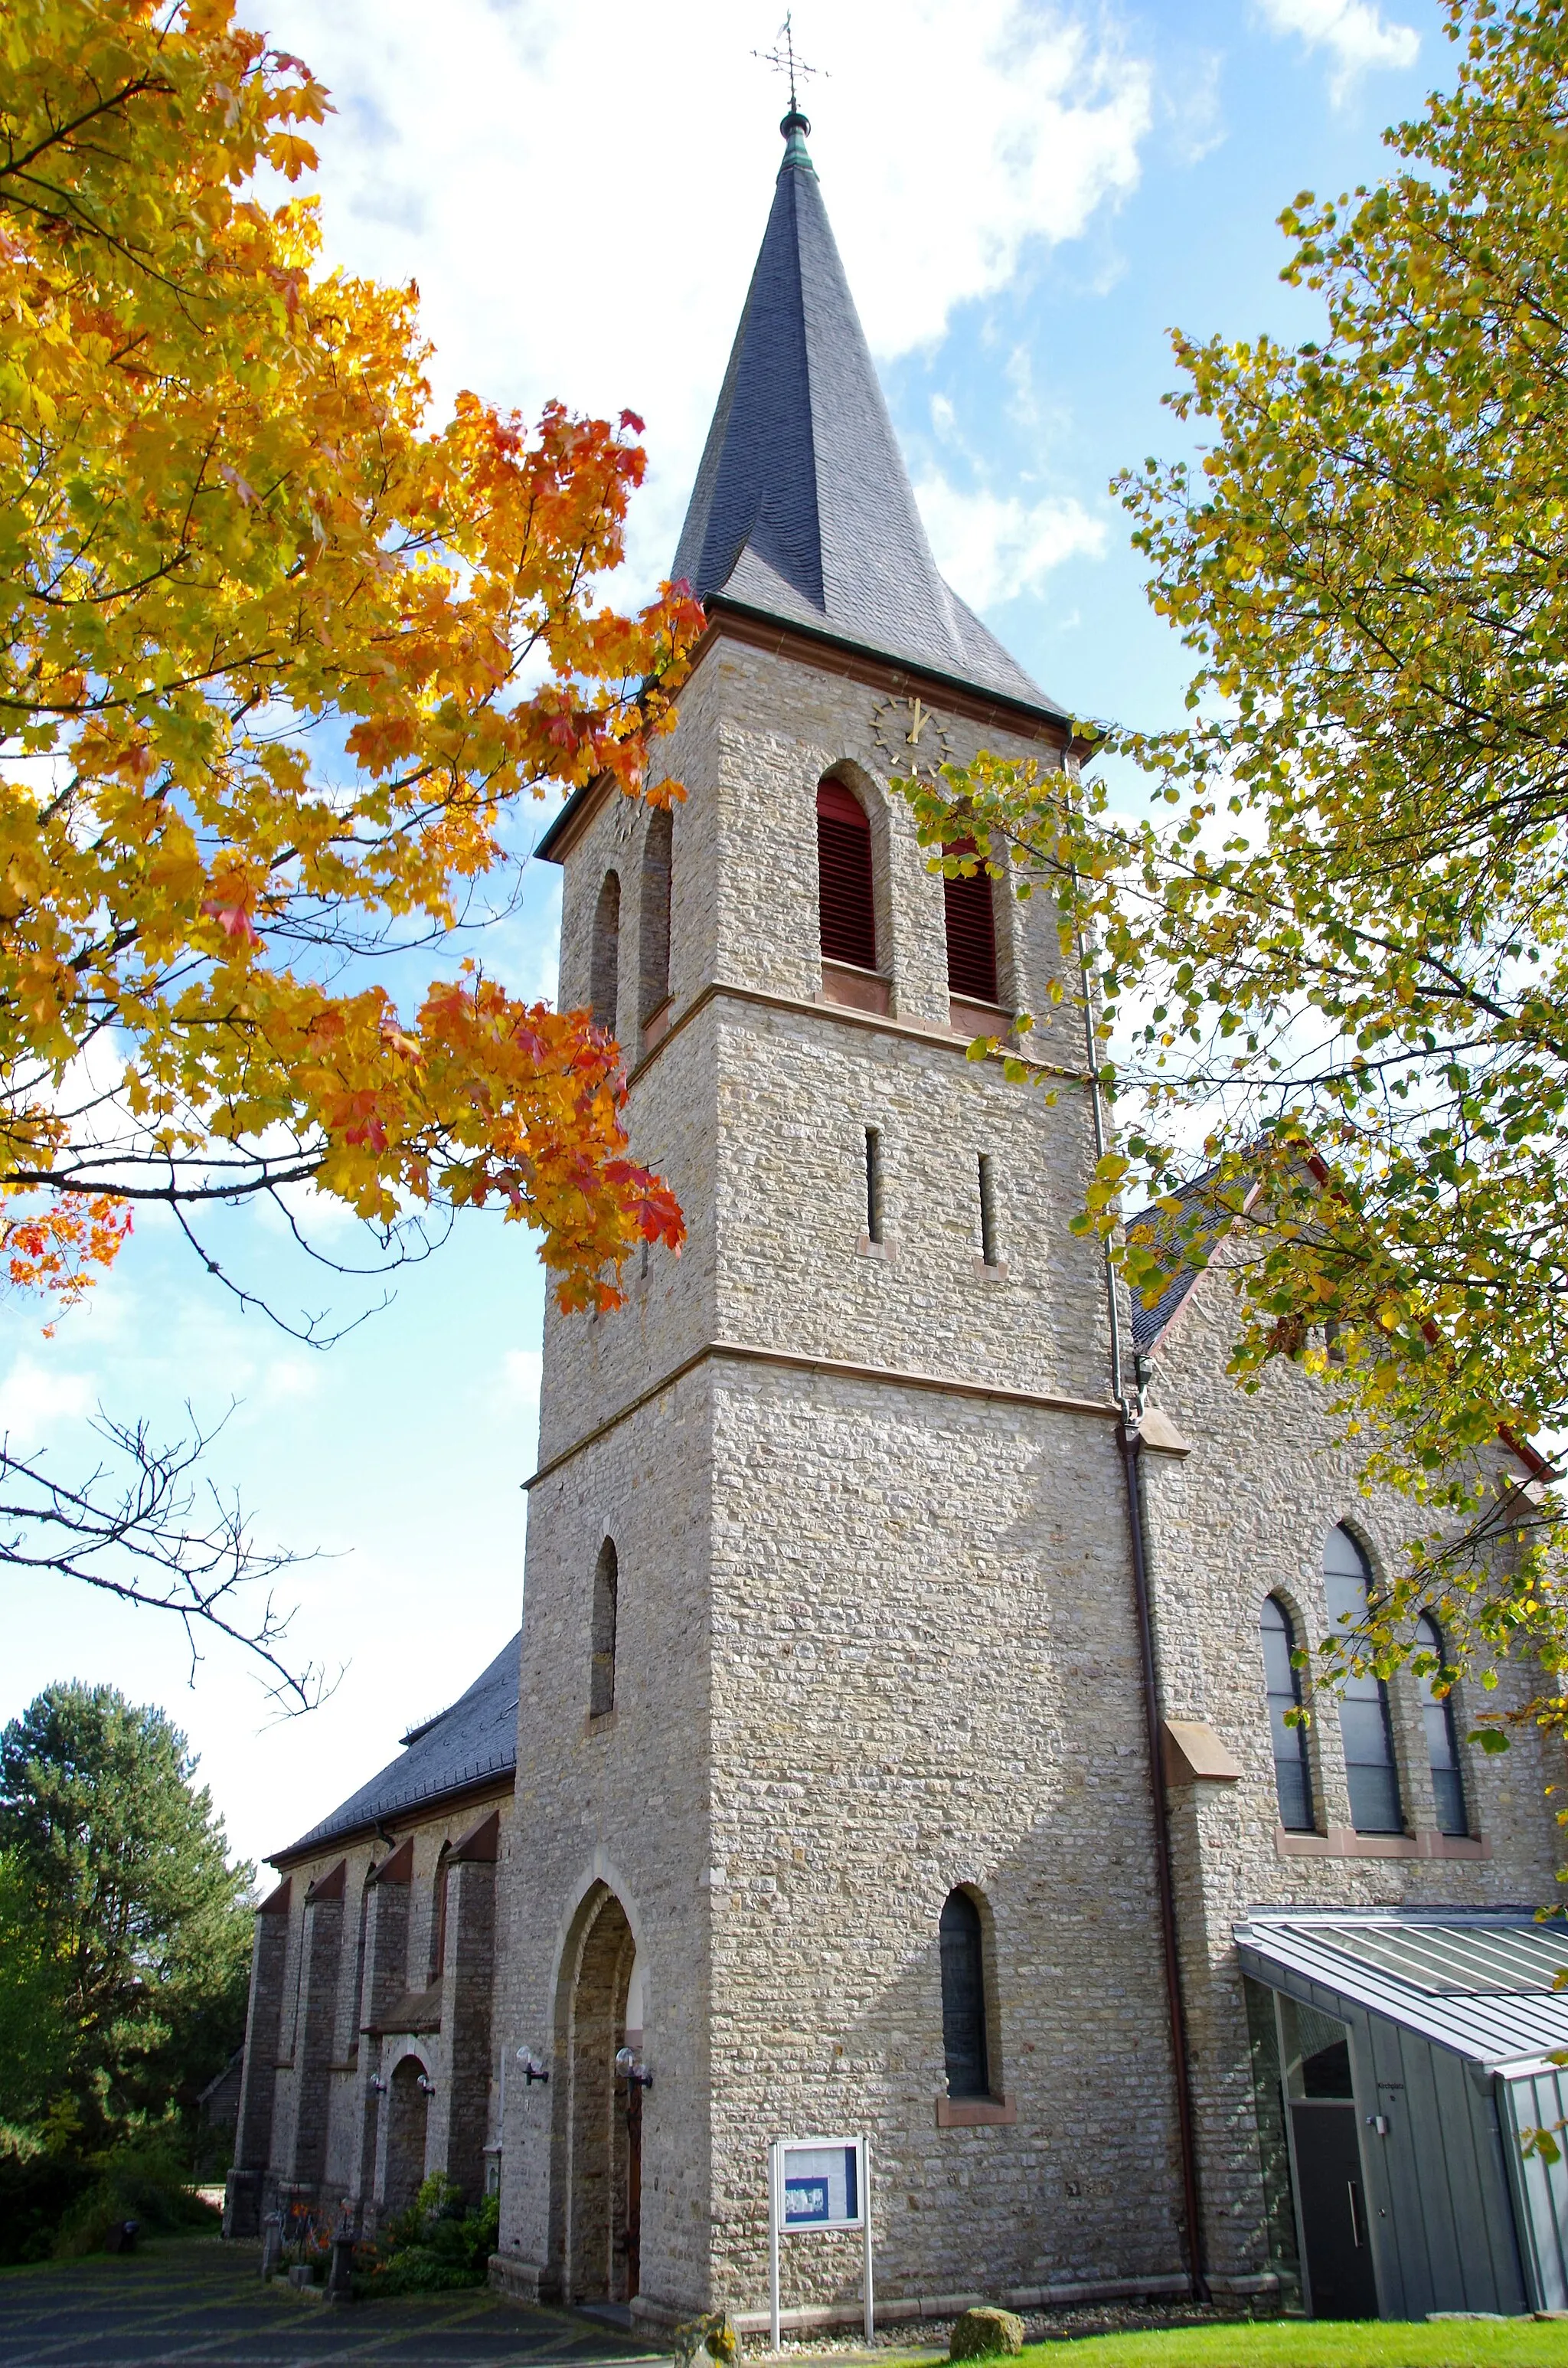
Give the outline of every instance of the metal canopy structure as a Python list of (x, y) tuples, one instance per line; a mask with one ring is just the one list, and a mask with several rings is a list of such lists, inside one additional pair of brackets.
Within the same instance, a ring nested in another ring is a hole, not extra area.
[[(1243, 1973), (1274, 1993), (1298, 2236), (1310, 2300), (1341, 2290), (1360, 2254), (1382, 2317), (1418, 2317), (1438, 2309), (1504, 2311), (1568, 2307), (1568, 2160), (1551, 2165), (1524, 2152), (1525, 2133), (1568, 2117), (1568, 2082), (1551, 2056), (1568, 2050), (1568, 1991), (1552, 1987), (1559, 1969), (1568, 1969), (1568, 1932), (1517, 1910), (1257, 1911), (1234, 1930)], [(1337, 2050), (1324, 2036), (1343, 2032)]]

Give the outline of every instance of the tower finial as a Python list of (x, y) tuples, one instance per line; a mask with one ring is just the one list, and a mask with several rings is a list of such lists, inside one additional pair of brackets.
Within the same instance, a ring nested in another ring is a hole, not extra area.
[(797, 56), (793, 47), (791, 10), (779, 28), (778, 41), (783, 43), (767, 51), (756, 51), (752, 54), (789, 78), (790, 108), (779, 127), (787, 143), (785, 163), (811, 164), (803, 142), (811, 128), (810, 121), (799, 106), (798, 82), (821, 72)]

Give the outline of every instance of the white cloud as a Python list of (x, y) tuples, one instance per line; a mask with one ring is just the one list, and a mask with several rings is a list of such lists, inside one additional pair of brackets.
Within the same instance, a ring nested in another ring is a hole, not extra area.
[[(320, 138), (326, 238), (331, 256), (388, 279), (419, 279), (442, 399), (464, 384), (531, 411), (548, 395), (602, 412), (628, 404), (645, 416), (652, 466), (633, 555), (643, 575), (666, 566), (773, 191), (782, 94), (749, 52), (772, 38), (773, 14), (739, 20), (732, 0), (691, 0), (676, 13), (619, 0), (571, 10), (551, 0), (275, 0), (267, 18), (273, 40), (301, 53), (332, 86), (339, 111)], [(1135, 186), (1152, 108), (1152, 70), (1099, 18), (1018, 0), (905, 0), (892, 40), (885, 0), (839, 0), (826, 47), (831, 80), (811, 85), (812, 150), (872, 347), (885, 359), (935, 342), (956, 306), (1004, 288), (1031, 241), (1067, 241)]]
[(540, 1395), (542, 1369), (542, 1353), (535, 1349), (514, 1349), (504, 1354), (502, 1375), (502, 1395), (512, 1404), (536, 1405)]
[(1336, 61), (1331, 86), (1336, 98), (1342, 97), (1360, 74), (1377, 68), (1406, 69), (1415, 63), (1419, 49), (1419, 35), (1412, 26), (1385, 22), (1381, 9), (1369, 0), (1259, 0), (1264, 16), (1275, 31), (1299, 36), (1310, 47), (1326, 47)]
[(1017, 496), (1004, 498), (984, 488), (964, 494), (940, 476), (926, 476), (915, 487), (916, 496), (939, 567), (965, 600), (981, 610), (1026, 592), (1039, 592), (1051, 571), (1072, 556), (1101, 557), (1106, 544), (1106, 527), (1073, 497), (1048, 497), (1029, 506)]
[(92, 1381), (83, 1374), (43, 1364), (25, 1353), (18, 1357), (0, 1385), (0, 1435), (8, 1436), (14, 1445), (24, 1450), (39, 1445), (57, 1424), (83, 1417), (92, 1409), (94, 1398)]

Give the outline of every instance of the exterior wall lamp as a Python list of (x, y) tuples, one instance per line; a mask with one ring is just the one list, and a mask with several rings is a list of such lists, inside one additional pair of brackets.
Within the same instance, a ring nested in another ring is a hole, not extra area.
[(371, 2075), (368, 2082), (368, 2089), (371, 2094), (385, 2092), (389, 2085), (385, 2078), (378, 2075)]
[(422, 2092), (428, 2096), (435, 2092), (436, 2083), (426, 2075), (422, 2073), (417, 2079), (417, 2086)]
[(641, 2065), (633, 2050), (624, 2046), (617, 2052), (614, 2061), (614, 2068), (617, 2076), (625, 2079), (630, 2085), (651, 2090), (653, 2075)]
[(524, 2045), (517, 2050), (517, 2060), (522, 2068), (525, 2082), (529, 2088), (536, 2083), (549, 2083), (550, 2074), (538, 2052)]

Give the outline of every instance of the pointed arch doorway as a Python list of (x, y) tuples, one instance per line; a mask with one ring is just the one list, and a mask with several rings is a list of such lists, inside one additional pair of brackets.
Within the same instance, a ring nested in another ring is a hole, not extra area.
[(554, 2099), (555, 2205), (554, 2248), (564, 2299), (576, 2304), (628, 2304), (640, 2289), (642, 2090), (616, 2077), (614, 2057), (626, 2042), (636, 1945), (625, 1910), (608, 1886), (597, 1884), (581, 1907), (567, 1943), (558, 1993), (555, 2060), (562, 2073)]

